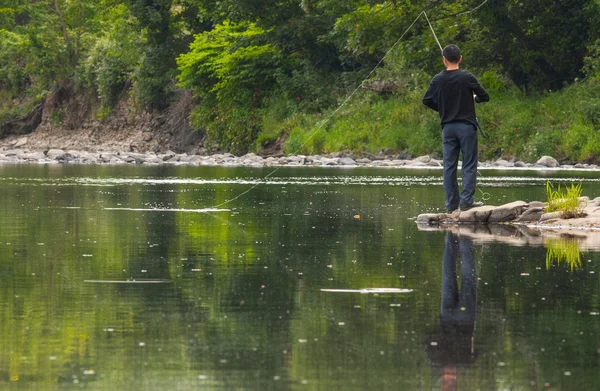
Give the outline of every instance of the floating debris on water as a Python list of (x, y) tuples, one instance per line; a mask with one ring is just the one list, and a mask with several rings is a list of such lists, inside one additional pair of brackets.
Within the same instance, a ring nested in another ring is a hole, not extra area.
[(168, 280), (146, 280), (142, 279), (140, 280), (84, 280), (84, 283), (110, 284), (152, 284), (169, 283), (172, 281)]
[(355, 293), (368, 294), (372, 293), (376, 294), (387, 293), (411, 293), (415, 290), (411, 289), (389, 288), (364, 288), (362, 289), (321, 289), (322, 292), (345, 293)]
[(160, 212), (177, 212), (200, 213), (208, 213), (225, 212), (229, 212), (232, 210), (228, 209), (207, 208), (201, 209), (179, 209), (157, 208), (104, 208), (104, 210), (119, 211), (137, 211)]

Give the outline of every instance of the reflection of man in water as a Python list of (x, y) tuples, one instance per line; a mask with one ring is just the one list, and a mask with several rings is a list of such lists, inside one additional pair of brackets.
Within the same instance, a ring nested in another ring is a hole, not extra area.
[[(476, 313), (477, 285), (473, 245), (472, 240), (447, 232), (443, 256), (442, 295), (440, 315), (440, 322), (441, 330), (436, 336), (428, 339), (425, 348), (433, 364), (441, 368), (441, 390), (457, 390), (457, 368), (469, 366), (475, 361), (474, 342), (474, 336)], [(461, 288), (459, 293), (457, 280), (456, 265), (459, 251), (461, 256)]]

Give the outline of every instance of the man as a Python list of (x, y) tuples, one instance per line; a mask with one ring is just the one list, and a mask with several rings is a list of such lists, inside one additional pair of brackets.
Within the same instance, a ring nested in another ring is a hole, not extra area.
[[(442, 127), (443, 155), (444, 172), (443, 177), (444, 189), (446, 198), (445, 205), (449, 214), (460, 207), (460, 210), (467, 210), (477, 206), (482, 206), (483, 202), (474, 202), (477, 174), (478, 150), (477, 122), (474, 102), (480, 103), (489, 101), (489, 95), (472, 74), (458, 69), (462, 59), (460, 50), (456, 45), (450, 44), (443, 49), (443, 59), (446, 69), (433, 78), (423, 100), (423, 104), (439, 113)], [(457, 177), (457, 167), (460, 151), (463, 159), (462, 170), (462, 191), (459, 195)]]

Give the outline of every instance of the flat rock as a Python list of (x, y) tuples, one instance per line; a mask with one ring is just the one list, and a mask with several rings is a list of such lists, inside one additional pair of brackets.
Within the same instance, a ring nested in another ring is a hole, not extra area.
[(545, 208), (546, 204), (545, 202), (537, 201), (533, 201), (529, 203), (529, 209), (534, 208)]
[(27, 137), (23, 137), (19, 139), (18, 139), (16, 143), (12, 146), (15, 148), (19, 148), (27, 144), (28, 140), (28, 138)]
[(539, 221), (542, 222), (546, 222), (552, 220), (560, 219), (561, 217), (561, 213), (559, 212), (551, 212), (549, 213), (545, 213), (541, 216)]
[(422, 214), (417, 217), (417, 223), (422, 224), (436, 224), (446, 215), (442, 214), (433, 214), (429, 213), (431, 214)]

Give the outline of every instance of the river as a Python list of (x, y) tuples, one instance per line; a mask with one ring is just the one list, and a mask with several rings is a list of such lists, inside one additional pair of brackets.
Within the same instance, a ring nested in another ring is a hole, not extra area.
[[(272, 390), (424, 390), (456, 387), (487, 390), (600, 389), (597, 367), (600, 354), (600, 244), (579, 250), (575, 241), (554, 242), (539, 246), (477, 239), (456, 233), (418, 230), (413, 218), (419, 214), (444, 210), (440, 170), (353, 168), (282, 168), (265, 180), (271, 169), (166, 166), (158, 167), (82, 165), (0, 165), (0, 389), (47, 390)], [(478, 196), (496, 205), (516, 200), (544, 200), (546, 179), (558, 183), (583, 183), (583, 195), (600, 196), (600, 183), (595, 172), (486, 171), (482, 171)], [(222, 204), (256, 185), (253, 189), (231, 203)]]

